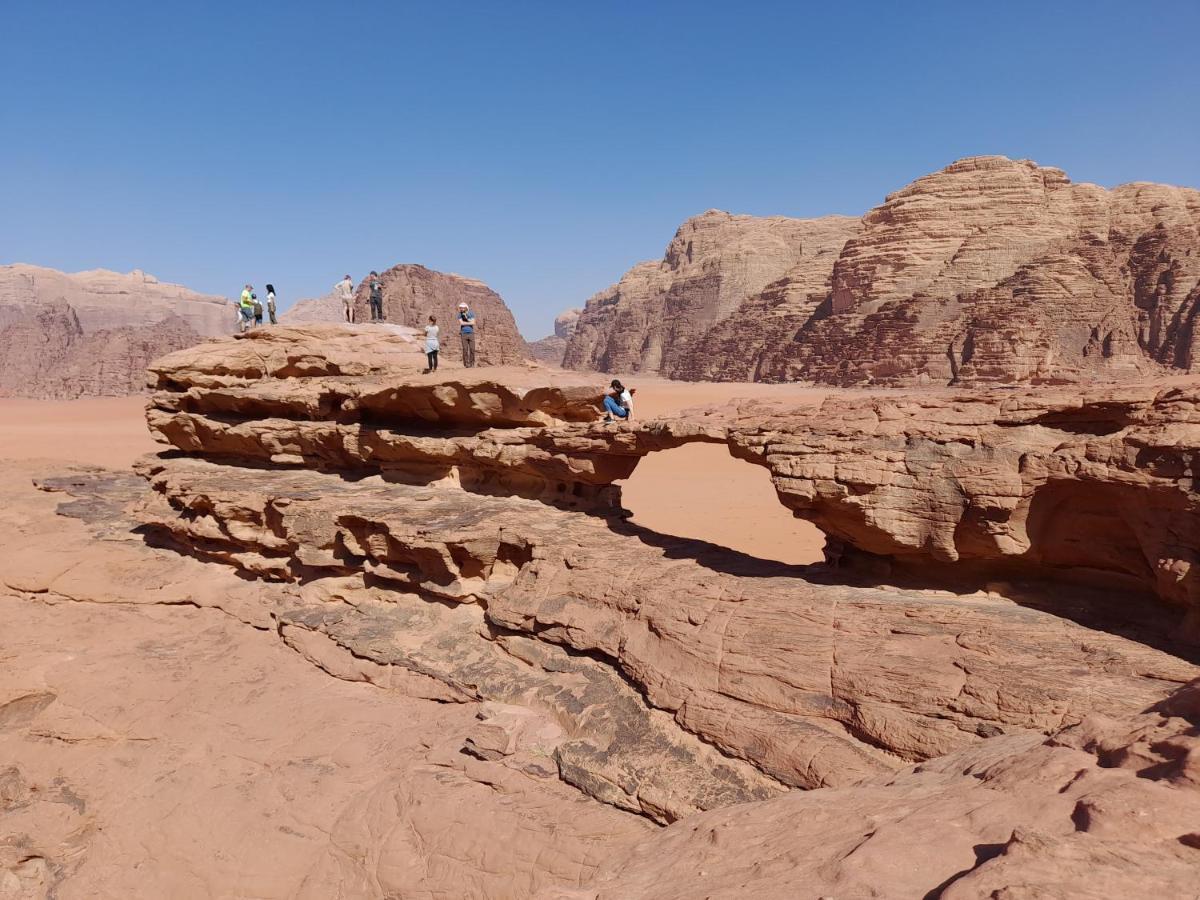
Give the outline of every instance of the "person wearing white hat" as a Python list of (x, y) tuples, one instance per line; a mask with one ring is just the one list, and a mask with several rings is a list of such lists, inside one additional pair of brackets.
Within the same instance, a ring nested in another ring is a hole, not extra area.
[(476, 362), (476, 337), (475, 332), (476, 320), (467, 303), (461, 301), (458, 305), (458, 316), (463, 353), (463, 362), (465, 367), (474, 367)]

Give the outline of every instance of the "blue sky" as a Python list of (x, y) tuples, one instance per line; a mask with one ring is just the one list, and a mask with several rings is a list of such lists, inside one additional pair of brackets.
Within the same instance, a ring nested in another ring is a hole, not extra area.
[(1200, 67), (1195, 64), (1200, 2), (956, 3), (448, 2), (430, 3), (31, 3), (3, 0), (0, 11), (0, 260), (65, 268), (140, 268), (200, 290), (232, 296), (244, 281), (276, 283), (285, 302), (324, 292), (342, 275), (409, 261), (481, 278), (504, 295), (529, 338), (549, 332), (553, 315), (615, 281), (635, 261), (659, 256), (681, 220), (712, 207), (754, 214), (860, 214), (906, 183), (963, 155), (999, 153), (1063, 167), (1074, 180), (1112, 185), (1137, 179), (1200, 186)]

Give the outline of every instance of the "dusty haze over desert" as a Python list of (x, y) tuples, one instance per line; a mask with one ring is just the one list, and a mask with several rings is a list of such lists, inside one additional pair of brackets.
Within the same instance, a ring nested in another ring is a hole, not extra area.
[(5, 139), (0, 142), (0, 900), (1097, 900), (1200, 897), (1200, 163), (1195, 2), (1020, 4), (604, 4), (156, 4), (16, 5), (4, 12)]

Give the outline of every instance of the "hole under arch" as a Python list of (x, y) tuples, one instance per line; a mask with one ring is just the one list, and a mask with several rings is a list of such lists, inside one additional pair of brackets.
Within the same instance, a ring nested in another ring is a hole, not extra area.
[(706, 541), (757, 558), (802, 566), (822, 562), (825, 535), (812, 523), (796, 518), (778, 501), (767, 469), (732, 457), (723, 444), (695, 443), (646, 455), (622, 486), (622, 506), (633, 513), (632, 523), (663, 534)]

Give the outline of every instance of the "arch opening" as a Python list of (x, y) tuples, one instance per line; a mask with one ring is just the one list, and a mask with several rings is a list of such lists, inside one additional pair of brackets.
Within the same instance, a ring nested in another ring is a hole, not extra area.
[(793, 565), (807, 565), (822, 562), (825, 534), (811, 522), (796, 518), (778, 500), (767, 469), (732, 457), (724, 444), (689, 443), (675, 448), (651, 453), (641, 459), (632, 475), (621, 483), (622, 506), (631, 512), (633, 524), (661, 534), (704, 541), (756, 558)]

